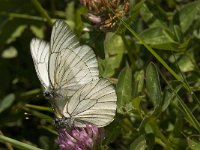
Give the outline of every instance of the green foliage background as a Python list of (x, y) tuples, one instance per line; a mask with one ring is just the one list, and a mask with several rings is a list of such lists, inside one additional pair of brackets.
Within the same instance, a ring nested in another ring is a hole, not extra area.
[(109, 79), (115, 84), (118, 97), (118, 105), (117, 114), (113, 123), (106, 127), (106, 136), (101, 149), (126, 150), (160, 149), (175, 150), (189, 149), (196, 150), (200, 149), (200, 98), (200, 16), (200, 2), (187, 0), (148, 0), (144, 1), (138, 0), (130, 0), (130, 11), (127, 18), (122, 18), (120, 27), (114, 32), (110, 32), (104, 33), (96, 30), (89, 32), (83, 32), (83, 28), (90, 25), (85, 22), (81, 16), (87, 14), (87, 9), (80, 5), (78, 0), (73, 1), (65, 0), (14, 0), (1, 0), (0, 9), (0, 125), (0, 149), (37, 149), (36, 147), (43, 149), (58, 149), (54, 141), (57, 135), (56, 131), (52, 124), (53, 118), (54, 117), (49, 104), (42, 95), (42, 89), (34, 68), (30, 52), (30, 41), (34, 36), (48, 41), (51, 33), (51, 21), (58, 19), (65, 19), (68, 24), (72, 27), (82, 43), (90, 45), (94, 50), (98, 59), (101, 76)]

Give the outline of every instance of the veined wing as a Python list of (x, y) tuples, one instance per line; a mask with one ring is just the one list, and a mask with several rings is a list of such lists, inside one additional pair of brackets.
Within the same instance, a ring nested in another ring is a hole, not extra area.
[(67, 49), (73, 50), (74, 49), (80, 45), (78, 40), (74, 33), (73, 33), (71, 29), (65, 22), (61, 20), (58, 20), (54, 23), (51, 35), (50, 49), (51, 53), (57, 53), (64, 49), (67, 51)]
[(99, 78), (98, 64), (96, 58), (96, 57), (92, 49), (86, 45), (80, 46), (78, 41), (69, 26), (62, 21), (59, 20), (54, 24), (52, 33), (51, 37), (49, 65), (49, 77), (54, 89), (58, 95), (60, 95), (63, 97), (69, 97), (73, 95), (75, 91), (76, 91), (84, 85), (93, 80), (95, 80)]
[(93, 81), (77, 91), (66, 104), (63, 110), (63, 115), (67, 118), (71, 118), (74, 122), (74, 126), (77, 127), (83, 127), (88, 123), (93, 124), (99, 127), (102, 127), (107, 125), (111, 122), (113, 121), (115, 115), (117, 98), (116, 93), (114, 88), (108, 80), (104, 79), (99, 79), (101, 80), (97, 80)]
[(40, 81), (45, 88), (48, 88), (50, 85), (50, 83), (48, 75), (48, 68), (49, 52), (49, 44), (46, 42), (35, 38), (34, 40), (33, 38), (30, 44), (31, 52), (34, 63), (35, 68), (37, 73), (37, 75), (40, 80)]

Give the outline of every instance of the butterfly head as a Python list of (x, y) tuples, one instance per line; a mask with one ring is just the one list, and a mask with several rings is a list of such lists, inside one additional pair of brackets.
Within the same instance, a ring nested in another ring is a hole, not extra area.
[(65, 128), (68, 129), (72, 128), (74, 126), (73, 121), (74, 123), (74, 119), (70, 118), (67, 118), (63, 117), (61, 118), (57, 118), (54, 120), (54, 124), (57, 129)]
[(47, 99), (52, 99), (53, 97), (53, 93), (51, 89), (46, 89), (43, 93), (44, 97)]

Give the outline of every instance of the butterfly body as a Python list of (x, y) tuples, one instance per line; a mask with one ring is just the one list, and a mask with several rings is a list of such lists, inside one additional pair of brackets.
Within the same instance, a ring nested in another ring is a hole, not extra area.
[(56, 118), (54, 121), (54, 126), (55, 124), (56, 128), (60, 129), (61, 128), (68, 128), (66, 129), (70, 128), (73, 128), (74, 126), (74, 118), (68, 117), (70, 118), (64, 117), (60, 118)]
[(93, 51), (89, 46), (85, 45), (80, 45), (78, 41), (69, 26), (62, 21), (58, 19), (53, 26), (50, 43), (44, 41), (36, 38), (32, 40), (30, 45), (31, 49), (31, 52), (35, 67), (38, 77), (45, 90), (44, 91), (44, 96), (49, 99), (56, 116), (55, 122), (58, 126), (73, 127), (85, 127), (87, 123), (93, 124), (99, 127), (107, 125), (112, 121), (115, 115), (116, 107), (116, 103), (117, 99), (115, 90), (111, 83), (106, 79), (100, 79), (99, 74), (98, 65), (96, 57)]
[(53, 94), (52, 89), (48, 88), (49, 89), (45, 89), (45, 92), (44, 90), (43, 94), (46, 99), (52, 99), (53, 98)]

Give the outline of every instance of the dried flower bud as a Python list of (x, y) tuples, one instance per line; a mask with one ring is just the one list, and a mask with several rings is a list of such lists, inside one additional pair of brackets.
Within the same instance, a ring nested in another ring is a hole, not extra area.
[(64, 129), (60, 129), (59, 131), (59, 135), (56, 141), (58, 143), (61, 150), (91, 150), (100, 145), (103, 139), (103, 132), (104, 134), (103, 128), (97, 128), (96, 126), (92, 125), (86, 125), (86, 127), (84, 128), (78, 128), (78, 127), (70, 129), (71, 130)]
[(89, 11), (88, 15), (87, 16), (88, 20), (93, 23), (95, 28), (98, 28), (103, 31), (107, 31), (112, 30), (117, 26), (119, 19), (127, 14), (129, 9), (129, 1), (127, 0), (80, 0), (80, 3), (87, 7)]

